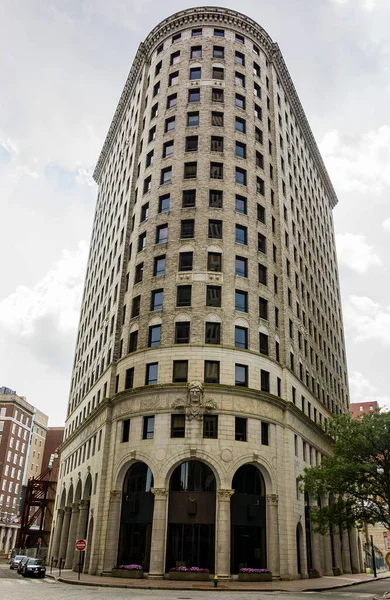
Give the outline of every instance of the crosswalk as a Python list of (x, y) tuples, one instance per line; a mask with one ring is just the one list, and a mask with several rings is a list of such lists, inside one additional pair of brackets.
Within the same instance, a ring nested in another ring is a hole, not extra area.
[(57, 583), (52, 579), (46, 579), (42, 580), (34, 579), (23, 579), (11, 578), (5, 579), (7, 578), (0, 578), (0, 586), (9, 587), (16, 585), (21, 586), (27, 586), (31, 584), (36, 585), (48, 584)]

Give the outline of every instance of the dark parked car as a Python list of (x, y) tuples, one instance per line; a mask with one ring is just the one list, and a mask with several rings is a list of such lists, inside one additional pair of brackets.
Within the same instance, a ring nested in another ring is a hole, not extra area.
[(21, 574), (21, 570), (23, 566), (29, 559), (29, 557), (27, 556), (22, 556), (21, 560), (20, 560), (18, 565), (17, 568), (17, 573)]
[(18, 568), (18, 566), (22, 558), (24, 558), (24, 555), (15, 555), (10, 561), (10, 569), (13, 569), (11, 570)]
[(23, 565), (21, 571), (22, 575), (26, 577), (26, 576), (45, 577), (46, 569), (42, 559), (30, 558)]

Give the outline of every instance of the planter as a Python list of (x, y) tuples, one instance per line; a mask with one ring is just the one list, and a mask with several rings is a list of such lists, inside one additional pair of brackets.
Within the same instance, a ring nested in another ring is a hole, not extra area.
[(196, 581), (210, 581), (210, 573), (183, 572), (169, 572), (166, 577), (171, 580)]
[(139, 570), (122, 569), (114, 568), (113, 568), (111, 572), (111, 576), (115, 577), (124, 578), (140, 579), (144, 578), (144, 572)]
[(319, 578), (321, 577), (320, 573), (317, 571), (315, 572), (309, 572), (309, 577), (310, 579)]
[(272, 573), (239, 573), (238, 576), (238, 580), (241, 581), (251, 582), (268, 581), (272, 581)]

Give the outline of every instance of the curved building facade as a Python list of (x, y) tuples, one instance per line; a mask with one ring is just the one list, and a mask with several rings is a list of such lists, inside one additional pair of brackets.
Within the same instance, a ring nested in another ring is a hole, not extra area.
[(328, 574), (335, 565), (345, 572), (359, 569), (354, 533), (321, 537), (311, 531), (308, 510), (313, 501), (299, 491), (297, 479), (305, 466), (317, 464), (330, 450), (330, 441), (319, 426), (335, 413), (349, 410), (345, 352), (332, 214), (337, 199), (279, 48), (256, 22), (234, 11), (207, 7), (181, 11), (159, 24), (139, 47), (94, 173), (99, 189), (73, 370), (51, 555), (74, 567), (78, 559), (73, 550), (75, 538), (87, 538), (86, 572), (108, 572), (117, 564), (140, 563), (151, 577), (160, 577), (173, 567), (196, 565), (228, 578), (242, 567), (270, 568), (274, 577), (305, 577), (311, 567)]

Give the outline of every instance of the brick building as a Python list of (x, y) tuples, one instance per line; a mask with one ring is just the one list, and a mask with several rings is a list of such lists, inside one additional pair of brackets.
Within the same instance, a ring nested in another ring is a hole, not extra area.
[(338, 201), (279, 48), (259, 24), (236, 11), (210, 7), (184, 10), (158, 24), (139, 47), (95, 170), (99, 189), (74, 362), (50, 556), (66, 559), (66, 567), (75, 566), (74, 539), (87, 537), (86, 572), (110, 571), (115, 564), (138, 562), (156, 579), (179, 564), (198, 565), (227, 578), (244, 566), (271, 569), (274, 577), (307, 577), (310, 567), (327, 574), (335, 567), (345, 572), (360, 569), (355, 532), (322, 537), (311, 532), (309, 510), (318, 500), (301, 495), (297, 481), (304, 467), (318, 463), (330, 450), (330, 440), (318, 426), (333, 414), (349, 411), (349, 397), (332, 210)]

